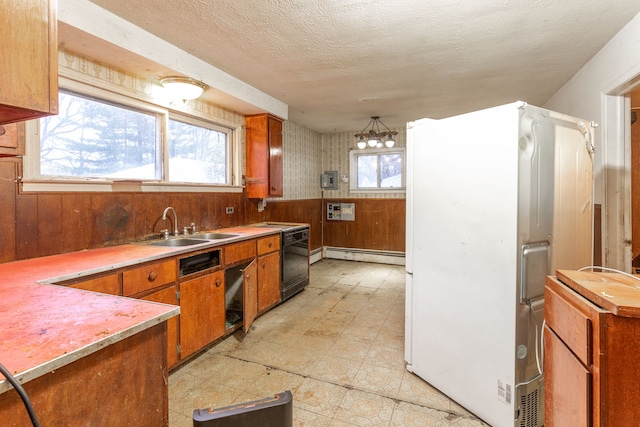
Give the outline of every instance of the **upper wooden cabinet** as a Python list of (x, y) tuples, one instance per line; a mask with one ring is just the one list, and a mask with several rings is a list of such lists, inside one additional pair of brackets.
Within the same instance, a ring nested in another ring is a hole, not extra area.
[(25, 139), (24, 132), (24, 123), (13, 123), (11, 124), (0, 125), (0, 157), (15, 156), (22, 156), (25, 152), (25, 147), (24, 143)]
[(252, 198), (283, 197), (282, 119), (268, 114), (246, 116), (246, 181), (247, 197)]
[(57, 6), (57, 0), (3, 0), (0, 18), (0, 96), (0, 124), (9, 123), (31, 119), (58, 113)]

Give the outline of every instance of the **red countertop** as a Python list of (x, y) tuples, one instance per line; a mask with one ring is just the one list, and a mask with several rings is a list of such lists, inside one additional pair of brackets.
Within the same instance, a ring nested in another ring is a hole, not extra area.
[[(178, 314), (180, 309), (175, 306), (97, 293), (49, 284), (79, 277), (108, 271), (192, 251), (279, 232), (275, 229), (246, 226), (215, 231), (239, 234), (236, 238), (185, 247), (164, 247), (136, 243), (0, 264), (0, 362), (22, 383), (38, 377), (107, 346), (164, 321)], [(9, 390), (10, 386), (0, 373), (0, 393)]]

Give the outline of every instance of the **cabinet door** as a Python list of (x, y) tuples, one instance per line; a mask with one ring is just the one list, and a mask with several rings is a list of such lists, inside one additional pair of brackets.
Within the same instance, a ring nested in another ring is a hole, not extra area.
[(258, 312), (262, 312), (280, 302), (281, 298), (280, 258), (280, 252), (275, 252), (258, 258)]
[(58, 77), (57, 54), (58, 50), (57, 33), (57, 2), (53, 0), (3, 0), (0, 16), (0, 49), (2, 57), (0, 66), (0, 124), (36, 118), (51, 114), (57, 114), (58, 106)]
[(272, 117), (269, 117), (269, 196), (274, 197), (283, 197), (283, 164), (282, 141), (282, 122)]
[(257, 293), (257, 261), (253, 260), (243, 271), (243, 329), (246, 334), (257, 315), (258, 310)]
[(224, 283), (224, 271), (217, 272), (186, 281), (180, 283), (180, 335), (181, 359), (201, 349), (223, 335), (225, 330), (225, 306)]
[(0, 157), (13, 156), (21, 156), (25, 154), (24, 143), (24, 123), (15, 123), (11, 124), (0, 125)]
[(281, 197), (283, 193), (282, 152), (282, 122), (279, 118), (265, 114), (246, 116), (245, 120), (246, 126), (246, 183), (247, 197), (252, 198)]
[[(178, 360), (178, 327), (180, 315), (168, 319), (167, 324), (167, 364), (168, 368), (174, 367)], [(177, 286), (175, 285), (153, 293), (140, 299), (156, 302), (174, 305), (179, 305), (177, 294)]]
[(591, 426), (591, 374), (555, 334), (550, 328), (545, 328), (544, 333), (545, 352), (544, 363), (545, 385), (545, 427), (584, 426)]

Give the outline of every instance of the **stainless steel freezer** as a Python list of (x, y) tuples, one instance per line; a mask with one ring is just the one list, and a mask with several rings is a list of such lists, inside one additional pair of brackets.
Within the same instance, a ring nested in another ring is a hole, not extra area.
[(518, 102), (440, 120), (425, 119), (409, 123), (407, 129), (407, 253), (405, 357), (408, 370), (419, 376), (494, 427), (508, 426), (534, 427), (543, 425), (543, 380), (540, 335), (544, 309), (543, 290), (546, 276), (558, 268), (575, 269), (590, 265), (592, 257), (592, 187), (593, 123)]

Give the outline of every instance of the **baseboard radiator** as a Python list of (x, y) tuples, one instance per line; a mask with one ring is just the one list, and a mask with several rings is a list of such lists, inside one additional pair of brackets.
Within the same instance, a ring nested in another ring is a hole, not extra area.
[(397, 265), (405, 265), (405, 253), (403, 252), (370, 250), (364, 249), (346, 248), (326, 246), (322, 248), (322, 258), (337, 259), (366, 262)]

